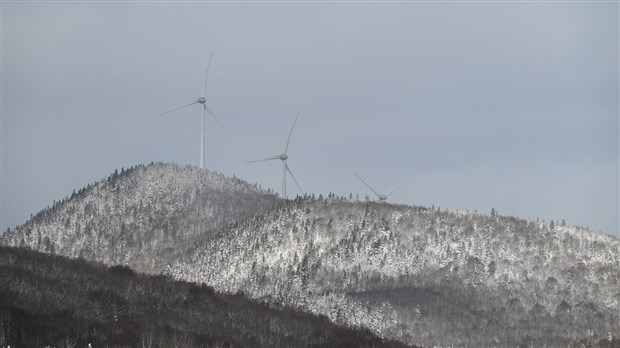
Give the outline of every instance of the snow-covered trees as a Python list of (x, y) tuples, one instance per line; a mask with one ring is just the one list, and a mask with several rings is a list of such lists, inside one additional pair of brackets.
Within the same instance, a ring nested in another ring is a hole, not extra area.
[(1, 240), (3, 244), (29, 247), (41, 251), (113, 264), (129, 264), (143, 271), (158, 272), (164, 267), (167, 260), (166, 255), (172, 253), (174, 249), (197, 238), (205, 238), (219, 229), (235, 221), (269, 209), (278, 199), (260, 188), (235, 178), (228, 178), (218, 173), (203, 171), (193, 167), (159, 163), (154, 163), (147, 166), (141, 165), (115, 172), (108, 177), (83, 189), (37, 214), (26, 223), (6, 233)]
[[(588, 318), (590, 327), (599, 335), (607, 333), (605, 323), (596, 318), (610, 318), (615, 314), (602, 303), (612, 297), (620, 284), (614, 277), (620, 270), (620, 242), (613, 238), (567, 227), (543, 225), (510, 217), (492, 216), (466, 212), (435, 211), (424, 208), (371, 203), (363, 203), (327, 198), (318, 200), (308, 199), (285, 203), (261, 216), (240, 222), (224, 230), (197, 249), (190, 262), (180, 262), (168, 271), (176, 278), (206, 283), (219, 290), (232, 293), (241, 292), (276, 306), (287, 305), (324, 315), (337, 322), (365, 327), (379, 334), (400, 339), (416, 337), (408, 343), (481, 345), (493, 342), (491, 332), (511, 327), (520, 329), (520, 335), (497, 338), (504, 344), (520, 344), (519, 336), (542, 340), (550, 333), (562, 337), (562, 333), (584, 324), (579, 318)], [(587, 311), (573, 311), (569, 320), (560, 315), (549, 321), (558, 307), (563, 314), (562, 301), (573, 308), (589, 303)], [(536, 318), (537, 328), (522, 324), (531, 314)], [(595, 270), (590, 282), (585, 278), (585, 269)], [(580, 242), (581, 248), (562, 247)], [(434, 334), (425, 341), (419, 339), (430, 332)], [(474, 318), (466, 319), (473, 313), (480, 313)], [(547, 331), (538, 331), (541, 324)]]
[(383, 341), (365, 331), (357, 331), (337, 326), (327, 320), (314, 315), (286, 310), (275, 310), (239, 295), (228, 295), (217, 293), (210, 287), (182, 282), (176, 282), (167, 277), (137, 274), (124, 266), (105, 267), (101, 265), (44, 254), (25, 249), (0, 246), (0, 347), (204, 347), (301, 347), (306, 346), (399, 347), (403, 345)]
[(254, 185), (213, 173), (175, 165), (154, 164), (125, 169), (83, 189), (34, 216), (31, 220), (9, 232), (2, 239), (3, 243), (114, 264), (128, 264), (137, 270), (164, 271), (178, 279), (202, 283), (232, 294), (240, 292), (276, 307), (286, 306), (325, 316), (336, 322), (369, 329), (378, 334), (422, 345), (520, 345), (524, 337), (535, 344), (565, 345), (574, 340), (565, 333), (586, 328), (596, 337), (620, 331), (608, 323), (617, 323), (620, 298), (620, 242), (612, 237), (594, 234), (584, 229), (500, 216), (493, 208), (491, 216), (473, 212), (361, 202), (332, 195), (306, 196), (293, 201), (281, 200)]

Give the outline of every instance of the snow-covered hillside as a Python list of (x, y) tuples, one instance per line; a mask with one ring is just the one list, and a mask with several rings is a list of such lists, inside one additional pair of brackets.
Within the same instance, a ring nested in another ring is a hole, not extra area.
[(139, 165), (126, 170), (116, 171), (107, 178), (86, 187), (67, 198), (40, 212), (27, 222), (6, 233), (1, 240), (3, 244), (14, 246), (26, 246), (36, 250), (111, 264), (128, 264), (140, 270), (158, 271), (163, 259), (170, 258), (174, 248), (186, 248), (186, 244), (198, 238), (206, 238), (223, 226), (269, 209), (278, 200), (276, 196), (267, 191), (236, 178), (229, 178), (217, 173), (204, 171), (193, 167), (159, 163), (149, 165)]
[(137, 274), (125, 266), (104, 266), (77, 259), (70, 259), (19, 248), (0, 246), (0, 347), (121, 348), (138, 347), (183, 348), (226, 347), (276, 348), (307, 347), (406, 348), (402, 343), (383, 340), (365, 330), (354, 330), (335, 325), (325, 318), (288, 310), (275, 310), (243, 296), (221, 294), (206, 286), (174, 281), (166, 277)]
[(157, 273), (163, 271), (178, 279), (206, 284), (221, 292), (242, 293), (276, 307), (290, 307), (325, 316), (338, 323), (369, 329), (379, 335), (422, 346), (560, 346), (620, 342), (620, 240), (565, 225), (469, 212), (454, 212), (428, 208), (359, 201), (334, 197), (281, 200), (269, 192), (240, 180), (190, 167), (158, 163), (121, 170), (40, 212), (27, 222), (6, 233), (0, 242), (12, 246), (25, 246), (41, 251), (113, 264), (127, 264), (137, 270)]
[(609, 334), (619, 337), (620, 287), (620, 240), (579, 229), (511, 218), (463, 212), (442, 212), (425, 208), (361, 202), (348, 202), (342, 199), (328, 198), (318, 200), (306, 199), (284, 204), (262, 216), (247, 220), (228, 228), (200, 247), (188, 262), (180, 262), (167, 271), (176, 278), (209, 284), (219, 290), (232, 293), (239, 292), (275, 305), (288, 305), (324, 315), (337, 322), (366, 327), (379, 334), (422, 345), (486, 345), (513, 346), (533, 342), (534, 346), (565, 344), (583, 339), (600, 341)]

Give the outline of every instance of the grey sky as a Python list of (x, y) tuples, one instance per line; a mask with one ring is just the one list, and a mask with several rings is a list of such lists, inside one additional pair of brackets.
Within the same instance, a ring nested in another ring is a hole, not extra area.
[(163, 116), (157, 114), (198, 98), (210, 50), (215, 50), (207, 90), (207, 104), (235, 134), (230, 136), (211, 119), (207, 120), (206, 166), (211, 169), (280, 190), (280, 164), (267, 162), (247, 165), (243, 162), (280, 153), (296, 113), (302, 113), (289, 148), (289, 164), (305, 192), (366, 195), (368, 191), (351, 173), (355, 171), (382, 192), (402, 182), (407, 184), (390, 197), (392, 202), (484, 211), (494, 207), (502, 214), (549, 220), (562, 220), (612, 234), (619, 234), (618, 3), (293, 3), (2, 3), (2, 231), (26, 221), (30, 214), (119, 168), (157, 160), (199, 165), (200, 112), (197, 106)]

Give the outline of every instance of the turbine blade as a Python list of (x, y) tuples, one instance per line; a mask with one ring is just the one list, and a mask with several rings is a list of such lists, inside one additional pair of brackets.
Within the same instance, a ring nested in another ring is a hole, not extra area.
[(296, 179), (292, 172), (286, 163), (285, 162), (285, 167), (287, 172), (290, 174), (297, 186), (301, 193), (304, 194), (304, 193)]
[(387, 192), (385, 195), (388, 196), (398, 189), (404, 186), (404, 184), (402, 184), (398, 186)]
[(195, 101), (194, 102), (181, 106), (165, 112), (160, 114), (161, 115), (163, 115), (171, 112), (174, 111), (190, 106), (199, 102)]
[(204, 110), (205, 110), (219, 123), (221, 127), (227, 131), (228, 133), (232, 135), (232, 132), (218, 119), (215, 115), (206, 105), (207, 104), (203, 104), (204, 106)]
[(299, 113), (298, 113), (296, 118), (290, 131), (289, 134), (285, 148), (283, 153), (286, 154), (288, 149), (291, 137), (294, 127), (299, 117)]
[(358, 175), (354, 172), (353, 174), (369, 188), (377, 197), (380, 197), (380, 194), (376, 191), (367, 183)]
[(200, 95), (200, 97), (205, 97), (206, 91), (206, 85), (209, 69), (213, 54), (213, 51), (212, 51), (208, 64), (206, 72), (204, 81), (202, 87)]
[(246, 162), (246, 164), (258, 162), (267, 161), (271, 160), (280, 159), (280, 155), (275, 155), (267, 158), (256, 160)]

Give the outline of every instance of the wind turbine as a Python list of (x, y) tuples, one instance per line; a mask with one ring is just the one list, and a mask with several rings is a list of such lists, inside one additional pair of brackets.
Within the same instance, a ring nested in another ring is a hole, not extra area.
[(378, 199), (382, 202), (386, 201), (390, 194), (392, 194), (394, 191), (403, 186), (404, 185), (400, 185), (396, 187), (384, 194), (380, 194), (375, 190), (358, 175), (354, 172), (353, 174), (361, 181), (376, 195)]
[(202, 104), (201, 111), (201, 132), (200, 155), (200, 168), (204, 170), (205, 154), (205, 111), (211, 115), (220, 125), (223, 129), (224, 128), (229, 134), (230, 132), (211, 110), (210, 110), (206, 104), (206, 85), (208, 74), (209, 69), (213, 54), (213, 51), (210, 57), (200, 95), (196, 100), (192, 102), (165, 112), (159, 115), (163, 115), (195, 104)]
[(279, 155), (275, 155), (267, 158), (246, 162), (247, 163), (252, 163), (273, 160), (279, 159), (283, 162), (282, 177), (282, 194), (283, 198), (287, 198), (286, 191), (286, 173), (289, 173), (299, 189), (301, 193), (304, 193), (297, 181), (292, 172), (288, 166), (286, 160), (287, 162), (288, 157), (287, 153), (291, 137), (294, 127), (299, 117), (298, 113), (297, 116), (290, 131), (283, 153)]

